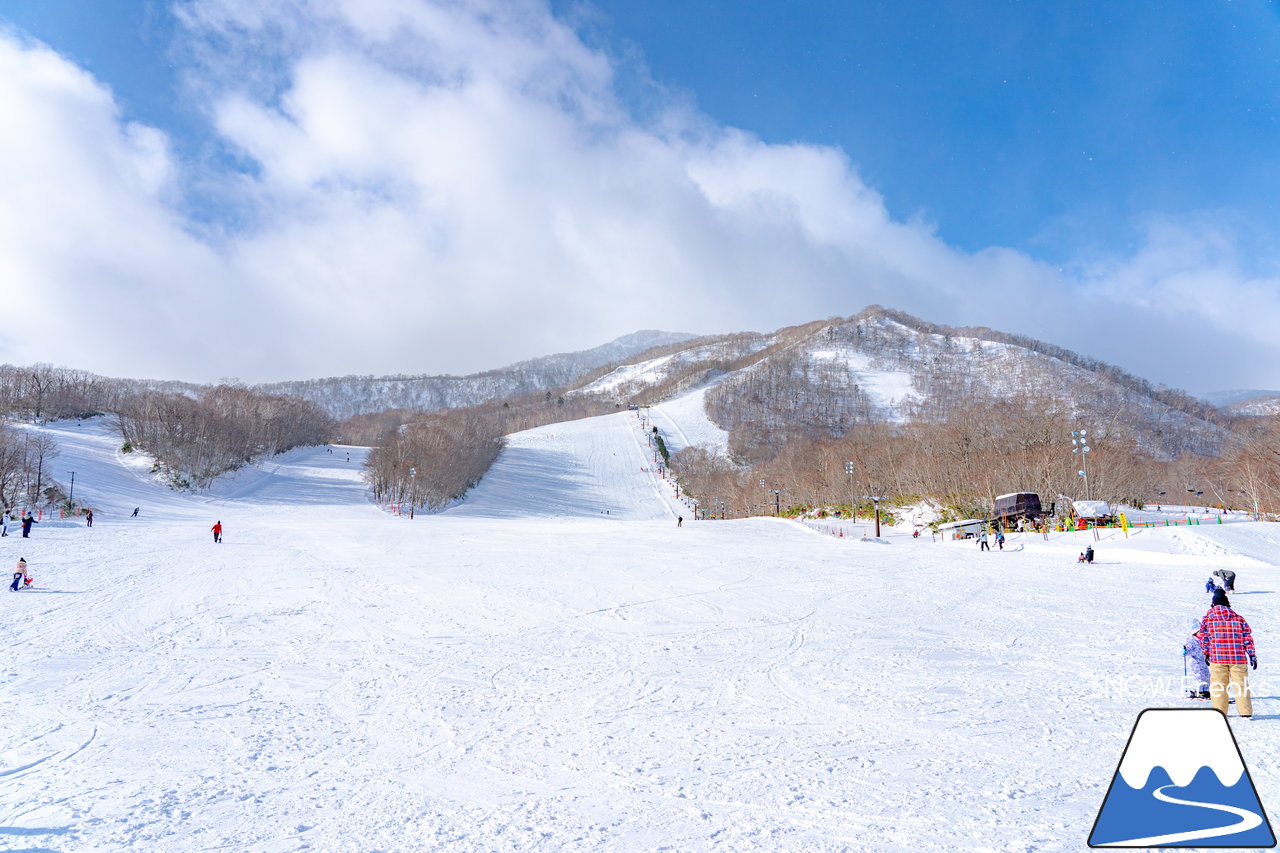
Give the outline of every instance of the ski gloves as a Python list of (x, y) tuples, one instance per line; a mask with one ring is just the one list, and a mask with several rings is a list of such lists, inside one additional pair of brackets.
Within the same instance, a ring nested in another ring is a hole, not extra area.
[(1250, 666), (1253, 670), (1257, 670), (1257, 659), (1255, 655), (1250, 655), (1249, 658)]

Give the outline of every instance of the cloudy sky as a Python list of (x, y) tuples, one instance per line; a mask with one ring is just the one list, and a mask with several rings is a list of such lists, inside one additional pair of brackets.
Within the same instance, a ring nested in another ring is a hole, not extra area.
[(593, 3), (510, 0), (7, 0), (0, 8), (0, 285), (5, 290), (0, 361), (48, 361), (111, 375), (255, 381), (355, 373), (471, 372), (542, 354), (585, 348), (645, 327), (699, 333), (776, 328), (882, 304), (950, 325), (975, 324), (1040, 337), (1191, 392), (1280, 385), (1280, 125), (1280, 17), (1274, 4), (1255, 0), (1144, 0), (1111, 6), (975, 0), (960, 14), (925, 0), (839, 0), (730, 4), (714, 0), (598, 0)]

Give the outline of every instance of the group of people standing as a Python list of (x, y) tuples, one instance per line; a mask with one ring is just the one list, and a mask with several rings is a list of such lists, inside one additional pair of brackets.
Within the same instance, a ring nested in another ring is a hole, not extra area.
[[(987, 532), (984, 528), (980, 533), (978, 538), (980, 551), (990, 551), (989, 537)], [(999, 550), (1002, 550), (1006, 539), (1004, 532), (997, 528), (995, 532), (995, 540)]]
[[(22, 533), (22, 538), (29, 538), (31, 530), (33, 525), (39, 523), (31, 512), (32, 511), (28, 510), (23, 513), (20, 521)], [(4, 537), (8, 537), (8, 527), (11, 520), (17, 520), (14, 516), (12, 510), (4, 510), (0, 515), (0, 536)]]
[(1227, 593), (1234, 592), (1235, 573), (1229, 570), (1214, 571), (1205, 588), (1212, 593), (1211, 606), (1184, 644), (1184, 654), (1189, 662), (1190, 672), (1198, 682), (1195, 689), (1189, 691), (1192, 698), (1209, 698), (1215, 708), (1226, 715), (1229, 707), (1229, 694), (1233, 686), (1237, 712), (1241, 718), (1250, 719), (1253, 713), (1251, 692), (1248, 682), (1248, 669), (1257, 669), (1257, 656), (1249, 624), (1231, 606)]

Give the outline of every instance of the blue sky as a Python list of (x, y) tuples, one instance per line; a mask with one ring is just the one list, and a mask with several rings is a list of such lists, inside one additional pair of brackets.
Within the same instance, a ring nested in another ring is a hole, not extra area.
[(1132, 221), (1141, 215), (1227, 208), (1272, 227), (1280, 183), (1280, 20), (1274, 3), (1173, 0), (1096, 4), (1001, 2), (938, 3), (915, 0), (742, 4), (689, 0), (636, 3), (601, 0), (598, 36), (619, 51), (634, 45), (657, 80), (690, 93), (701, 109), (722, 123), (750, 129), (772, 142), (799, 140), (841, 147), (898, 218), (922, 216), (950, 243), (973, 250), (992, 245), (1015, 246), (1065, 261), (1095, 247), (1116, 248), (1134, 240)]
[[(1275, 4), (1234, 0), (1086, 4), (871, 2), (759, 3), (477, 0), (462, 4), (415, 0), (189, 0), (11, 0), (0, 8), (6, 99), (4, 169), (23, 190), (0, 201), (18, 230), (0, 250), (20, 284), (48, 295), (33, 306), (84, 341), (55, 358), (33, 332), (0, 343), (4, 360), (52, 360), (109, 373), (264, 379), (357, 372), (462, 372), (595, 343), (646, 326), (697, 332), (768, 329), (883, 303), (941, 323), (984, 325), (1043, 338), (1193, 392), (1240, 385), (1280, 386), (1276, 230), (1280, 22)], [(220, 321), (204, 353), (180, 331), (195, 316)], [(109, 294), (145, 295), (155, 312), (128, 312)], [(340, 335), (380, 339), (377, 348), (328, 346)], [(1188, 353), (1217, 353), (1214, 370)], [(393, 294), (402, 310), (378, 309)]]

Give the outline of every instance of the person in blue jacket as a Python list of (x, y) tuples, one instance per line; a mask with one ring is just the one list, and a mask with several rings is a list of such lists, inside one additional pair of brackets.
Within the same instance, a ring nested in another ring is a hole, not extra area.
[(1209, 691), (1210, 676), (1208, 664), (1203, 654), (1200, 630), (1200, 620), (1194, 623), (1193, 632), (1184, 640), (1183, 652), (1186, 664), (1186, 679), (1183, 684), (1188, 694), (1188, 698), (1208, 699), (1212, 697)]

